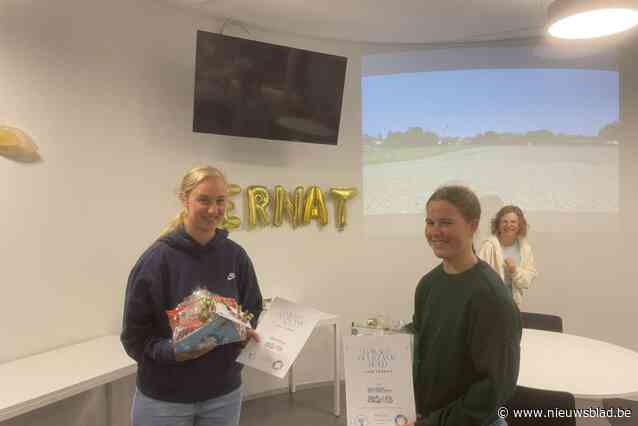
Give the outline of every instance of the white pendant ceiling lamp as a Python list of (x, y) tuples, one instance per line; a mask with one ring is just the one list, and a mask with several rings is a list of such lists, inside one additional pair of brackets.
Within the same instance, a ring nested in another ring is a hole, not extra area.
[(595, 38), (620, 33), (638, 25), (638, 0), (555, 0), (549, 5), (548, 16), (548, 33), (554, 37), (568, 39), (582, 39)]

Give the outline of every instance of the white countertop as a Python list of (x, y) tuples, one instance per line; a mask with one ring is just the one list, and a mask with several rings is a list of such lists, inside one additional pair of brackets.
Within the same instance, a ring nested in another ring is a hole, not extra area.
[(41, 354), (13, 361), (0, 365), (0, 376), (2, 385), (0, 389), (0, 421), (5, 420), (96, 387), (119, 379), (135, 373), (137, 368), (136, 362), (128, 356), (123, 349), (118, 336), (111, 335), (98, 338), (87, 342), (64, 347)]

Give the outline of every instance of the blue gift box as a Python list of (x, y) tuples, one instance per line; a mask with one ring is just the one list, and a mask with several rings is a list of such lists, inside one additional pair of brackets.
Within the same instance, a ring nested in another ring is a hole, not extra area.
[(225, 315), (213, 313), (210, 320), (201, 327), (181, 339), (174, 342), (174, 349), (176, 353), (196, 351), (207, 345), (212, 341), (215, 346), (242, 341), (246, 333), (244, 329), (251, 326), (247, 323), (242, 323), (235, 319), (231, 319)]

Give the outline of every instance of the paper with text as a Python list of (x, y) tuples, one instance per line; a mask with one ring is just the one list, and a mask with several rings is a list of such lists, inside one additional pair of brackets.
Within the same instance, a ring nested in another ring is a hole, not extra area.
[(280, 378), (284, 377), (302, 349), (319, 320), (321, 315), (320, 311), (291, 302), (281, 298), (275, 298), (270, 307), (263, 315), (256, 330), (262, 341), (258, 344), (252, 339), (242, 351), (237, 359), (238, 362)]
[(411, 342), (409, 335), (403, 334), (380, 336), (346, 336), (343, 341), (348, 426), (398, 426), (405, 425), (416, 420), (416, 413), (413, 388)]

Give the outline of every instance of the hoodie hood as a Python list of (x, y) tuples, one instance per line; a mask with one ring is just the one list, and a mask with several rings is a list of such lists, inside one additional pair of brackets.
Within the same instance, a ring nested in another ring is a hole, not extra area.
[(223, 229), (217, 228), (214, 236), (206, 245), (202, 245), (186, 232), (184, 226), (180, 226), (175, 230), (159, 238), (159, 241), (163, 242), (175, 249), (191, 254), (196, 255), (214, 250), (228, 238), (228, 231)]

